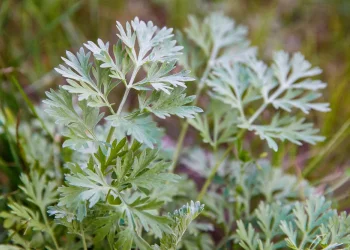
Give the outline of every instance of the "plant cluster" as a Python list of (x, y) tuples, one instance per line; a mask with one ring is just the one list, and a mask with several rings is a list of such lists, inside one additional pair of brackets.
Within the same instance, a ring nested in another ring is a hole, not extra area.
[[(251, 47), (246, 37), (247, 29), (220, 13), (212, 13), (202, 21), (190, 16), (187, 30), (173, 34), (173, 30), (165, 27), (160, 29), (151, 22), (144, 22), (136, 18), (124, 26), (117, 21), (118, 42), (111, 46), (99, 39), (96, 43), (89, 41), (75, 54), (68, 52), (63, 64), (55, 70), (66, 79), (66, 84), (46, 93), (47, 98), (36, 112), (38, 119), (30, 123), (21, 125), (21, 137), (27, 168), (20, 177), (22, 183), (18, 195), (8, 201), (9, 210), (1, 212), (8, 235), (9, 244), (0, 245), (0, 249), (189, 249), (244, 249), (249, 250), (300, 249), (345, 249), (350, 246), (350, 218), (345, 212), (338, 215), (328, 198), (318, 194), (308, 182), (271, 165), (268, 160), (254, 158), (245, 142), (245, 134), (255, 134), (273, 151), (278, 151), (279, 141), (287, 141), (298, 145), (318, 142), (324, 139), (304, 116), (313, 110), (324, 112), (329, 110), (329, 104), (316, 102), (326, 84), (313, 78), (321, 73), (320, 69), (311, 65), (300, 53), (290, 55), (283, 51), (275, 52), (271, 66), (258, 59), (256, 48)], [(156, 122), (171, 116), (182, 118), (181, 129), (175, 150), (166, 151), (162, 138), (165, 132)], [(201, 139), (197, 145), (185, 151), (184, 142), (189, 126), (197, 131)], [(9, 137), (17, 138), (16, 131), (11, 128), (10, 119), (2, 109), (2, 120)], [(126, 109), (131, 92), (137, 96), (138, 107)], [(125, 92), (118, 104), (109, 102), (115, 90)], [(174, 172), (180, 164), (188, 170), (180, 175)], [(211, 100), (204, 106), (200, 101), (203, 97)], [(204, 183), (198, 193), (196, 187), (203, 179)], [(186, 95), (193, 90), (195, 95)]]

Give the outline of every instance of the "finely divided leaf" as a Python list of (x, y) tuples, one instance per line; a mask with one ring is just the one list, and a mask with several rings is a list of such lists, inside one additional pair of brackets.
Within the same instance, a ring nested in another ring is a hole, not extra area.
[(162, 63), (155, 62), (151, 63), (149, 68), (147, 68), (147, 76), (142, 81), (136, 82), (133, 86), (137, 89), (143, 87), (147, 84), (149, 84), (156, 90), (161, 90), (169, 95), (171, 90), (176, 87), (181, 87), (186, 88), (185, 82), (194, 80), (195, 79), (189, 76), (189, 71), (183, 70), (177, 73), (171, 74), (170, 72), (175, 69), (176, 61), (169, 61)]
[(56, 119), (56, 124), (61, 124), (68, 128), (69, 131), (70, 132), (63, 134), (69, 138), (64, 144), (64, 146), (70, 146), (75, 149), (78, 149), (82, 147), (87, 147), (87, 141), (97, 142), (98, 141), (95, 134), (95, 128), (98, 123), (102, 118), (104, 114), (102, 112), (100, 115), (98, 108), (90, 107), (87, 105), (86, 101), (80, 101), (78, 104), (80, 108), (80, 112), (76, 111), (76, 106), (74, 105), (72, 100), (72, 96), (69, 92), (64, 90), (60, 87), (58, 91), (51, 90), (50, 92), (46, 92), (48, 99), (43, 101), (49, 106), (45, 111)]
[(38, 206), (43, 210), (49, 205), (56, 202), (58, 193), (57, 192), (57, 187), (55, 181), (48, 181), (47, 176), (43, 175), (40, 176), (38, 172), (33, 172), (28, 178), (28, 175), (22, 174), (20, 178), (23, 184), (23, 187), (21, 184), (20, 189), (28, 196), (27, 200), (34, 204)]
[[(268, 97), (268, 101), (276, 108), (281, 108), (290, 112), (292, 108), (298, 108), (307, 114), (311, 109), (323, 112), (330, 111), (328, 103), (313, 103), (313, 101), (321, 96), (321, 94), (315, 91), (323, 88), (327, 85), (317, 80), (312, 80), (309, 78), (320, 74), (321, 70), (317, 67), (313, 68), (309, 62), (305, 60), (304, 56), (300, 53), (296, 53), (290, 58), (288, 54), (282, 51), (274, 53), (274, 63), (272, 67), (274, 74), (278, 81), (279, 87), (275, 92)], [(309, 92), (310, 89), (314, 92)]]
[(192, 103), (196, 96), (188, 96), (184, 93), (184, 89), (180, 88), (176, 88), (176, 89), (172, 91), (169, 95), (163, 92), (154, 92), (147, 98), (146, 93), (142, 95), (139, 95), (139, 102), (141, 113), (143, 110), (154, 113), (158, 117), (164, 119), (172, 115), (176, 115), (182, 118), (186, 117), (187, 118), (194, 118), (195, 113), (203, 112), (203, 110), (198, 107), (194, 106), (186, 106), (186, 104)]
[(161, 129), (157, 127), (157, 124), (149, 116), (143, 115), (137, 115), (131, 114), (130, 116), (126, 116), (112, 115), (105, 118), (107, 120), (111, 121), (113, 126), (117, 128), (123, 134), (131, 136), (141, 143), (143, 143), (150, 148), (154, 148), (154, 144), (158, 144), (162, 133)]
[(128, 56), (126, 50), (122, 48), (122, 44), (120, 40), (113, 46), (113, 50), (114, 58), (110, 55), (109, 50), (109, 43), (104, 44), (102, 40), (98, 38), (98, 45), (90, 41), (83, 45), (91, 51), (96, 59), (102, 62), (102, 64), (98, 66), (102, 68), (107, 68), (111, 70), (109, 77), (118, 79), (124, 81), (126, 80), (126, 75), (130, 70), (132, 65), (131, 61)]
[(275, 140), (278, 139), (283, 141), (285, 140), (289, 141), (298, 145), (302, 145), (302, 142), (306, 142), (311, 144), (315, 144), (316, 142), (323, 141), (324, 137), (316, 135), (319, 130), (314, 128), (312, 123), (305, 123), (304, 117), (298, 120), (294, 117), (289, 117), (287, 116), (283, 117), (279, 117), (279, 115), (275, 115), (269, 125), (251, 125), (243, 124), (238, 126), (242, 128), (246, 128), (251, 131), (254, 131), (262, 140), (266, 140), (270, 148), (271, 148), (275, 151), (279, 150), (277, 144)]
[(203, 211), (204, 207), (205, 206), (198, 201), (196, 202), (191, 201), (191, 203), (184, 206), (170, 214), (169, 215), (172, 221), (172, 234), (167, 233), (161, 240), (161, 250), (176, 250), (178, 245), (187, 229), (192, 221)]
[(88, 106), (95, 106), (99, 107), (106, 106), (111, 107), (107, 99), (109, 93), (117, 84), (110, 79), (109, 74), (109, 70), (103, 69), (102, 65), (97, 64), (94, 68), (93, 65), (89, 60), (91, 54), (89, 51), (86, 55), (83, 48), (80, 48), (79, 52), (75, 55), (72, 53), (67, 51), (67, 58), (62, 58), (68, 67), (61, 65), (55, 70), (59, 73), (64, 77), (67, 78), (68, 85), (64, 85), (62, 88), (73, 94), (78, 94), (79, 100), (88, 100)]

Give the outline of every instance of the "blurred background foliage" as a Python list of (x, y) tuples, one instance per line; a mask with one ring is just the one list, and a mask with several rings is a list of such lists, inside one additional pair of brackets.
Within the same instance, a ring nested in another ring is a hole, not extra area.
[[(332, 111), (326, 114), (316, 113), (312, 117), (327, 140), (323, 143), (313, 146), (298, 147), (285, 144), (278, 153), (268, 154), (276, 166), (282, 166), (289, 171), (294, 171), (301, 177), (302, 170), (307, 170), (307, 178), (321, 187), (336, 182), (347, 182), (349, 174), (345, 171), (350, 163), (350, 49), (350, 0), (212, 0), (87, 0), (83, 1), (63, 0), (0, 0), (0, 163), (0, 178), (2, 193), (6, 196), (18, 183), (18, 174), (21, 170), (20, 142), (8, 134), (12, 133), (16, 135), (16, 131), (7, 131), (11, 127), (18, 127), (21, 122), (37, 115), (31, 105), (39, 104), (45, 92), (50, 88), (55, 88), (64, 81), (52, 69), (59, 64), (66, 50), (75, 51), (87, 40), (96, 41), (97, 37), (114, 42), (116, 38), (115, 21), (125, 22), (138, 15), (141, 19), (154, 21), (159, 26), (165, 25), (181, 30), (187, 23), (187, 16), (191, 14), (203, 16), (212, 11), (223, 11), (232, 17), (239, 23), (248, 26), (250, 39), (253, 45), (258, 47), (260, 57), (270, 61), (273, 50), (283, 49), (289, 52), (301, 51), (312, 64), (321, 67), (324, 71), (322, 78), (329, 86), (324, 92), (324, 100), (331, 102)], [(343, 209), (350, 208), (350, 199), (343, 189), (338, 190), (339, 207)], [(175, 141), (179, 130), (169, 121), (168, 130)], [(252, 152), (263, 144), (255, 142), (248, 146)]]

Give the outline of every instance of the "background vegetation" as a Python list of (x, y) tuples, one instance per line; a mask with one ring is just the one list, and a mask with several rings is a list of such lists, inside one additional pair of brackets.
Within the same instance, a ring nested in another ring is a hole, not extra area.
[[(350, 163), (349, 153), (350, 145), (350, 93), (349, 89), (350, 79), (350, 1), (346, 0), (253, 0), (215, 1), (193, 0), (190, 5), (188, 0), (105, 0), (101, 1), (95, 0), (78, 1), (68, 0), (2, 0), (0, 4), (0, 108), (6, 119), (0, 116), (0, 123), (11, 123), (18, 127), (21, 122), (36, 114), (31, 106), (43, 100), (44, 92), (50, 88), (54, 88), (64, 80), (52, 69), (59, 64), (66, 50), (75, 51), (87, 40), (95, 40), (99, 37), (105, 40), (116, 41), (114, 22), (118, 20), (122, 23), (137, 16), (145, 20), (151, 20), (160, 26), (166, 25), (180, 29), (186, 25), (188, 14), (204, 15), (213, 10), (224, 10), (226, 14), (232, 17), (239, 23), (249, 27), (249, 37), (253, 45), (259, 45), (259, 55), (269, 60), (273, 50), (282, 48), (289, 52), (301, 51), (313, 65), (317, 65), (324, 70), (322, 80), (328, 83), (328, 87), (324, 91), (324, 99), (330, 102), (332, 111), (325, 114), (317, 113), (312, 118), (327, 140), (315, 146), (298, 147), (290, 145), (280, 148), (279, 152), (268, 155), (276, 165), (281, 165), (288, 171), (297, 173), (300, 178), (306, 178), (318, 186), (321, 190), (330, 185), (335, 187), (335, 198), (341, 211), (350, 208), (350, 200), (347, 193), (349, 174), (345, 171)], [(5, 124), (0, 124), (0, 156), (1, 210), (5, 205), (6, 201), (18, 185), (19, 181), (18, 174), (25, 166), (20, 149), (20, 141), (8, 138)], [(179, 131), (170, 118), (165, 125), (170, 135), (169, 143), (174, 144)], [(257, 143), (249, 146), (251, 151), (263, 145)], [(195, 138), (188, 136), (185, 141), (190, 144)], [(116, 101), (121, 99), (115, 92)]]

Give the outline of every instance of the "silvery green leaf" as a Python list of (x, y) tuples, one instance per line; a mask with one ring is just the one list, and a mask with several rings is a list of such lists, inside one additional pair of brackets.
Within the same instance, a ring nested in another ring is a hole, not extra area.
[[(148, 62), (165, 62), (174, 60), (179, 55), (182, 48), (181, 46), (176, 46), (176, 41), (172, 40), (173, 34), (173, 29), (169, 29), (165, 27), (161, 29), (154, 25), (152, 21), (147, 22), (141, 21), (137, 16), (131, 23), (127, 22), (125, 31), (121, 24), (117, 21), (117, 27), (119, 31), (118, 36), (122, 41), (129, 49), (128, 53), (136, 65), (140, 66)], [(138, 50), (135, 49), (135, 41), (137, 41), (138, 46)]]
[(288, 174), (279, 168), (273, 169), (269, 163), (260, 161), (259, 164), (261, 168), (259, 172), (259, 177), (255, 181), (261, 194), (265, 197), (266, 202), (271, 203), (277, 201), (284, 203), (287, 201), (291, 201), (296, 200), (301, 196), (308, 197), (315, 191), (311, 188), (306, 181), (302, 181), (297, 179), (295, 175)]
[(313, 80), (309, 78), (317, 75), (321, 73), (321, 71), (318, 67), (312, 68), (311, 64), (307, 61), (304, 58), (300, 53), (296, 53), (290, 58), (288, 54), (282, 51), (274, 53), (274, 63), (270, 69), (263, 62), (258, 60), (255, 58), (250, 58), (245, 64), (250, 67), (253, 73), (252, 76), (254, 87), (261, 87), (261, 93), (264, 99), (264, 102), (268, 104), (270, 103), (277, 109), (281, 108), (289, 112), (290, 112), (292, 108), (297, 108), (301, 110), (305, 113), (308, 113), (311, 109), (323, 112), (329, 111), (329, 104), (325, 103), (313, 103), (313, 101), (322, 95), (316, 91), (323, 88), (327, 85), (319, 80)]
[[(281, 221), (290, 221), (293, 219), (292, 210), (292, 206), (288, 205), (284, 205), (277, 201), (277, 202), (270, 205), (266, 203), (261, 202), (258, 207), (255, 211), (258, 221), (258, 225), (263, 234), (267, 237), (263, 241), (274, 242), (274, 246), (277, 248), (285, 247), (286, 245), (282, 237), (283, 233), (280, 228)], [(273, 240), (278, 239), (280, 240)]]
[(89, 52), (85, 54), (84, 48), (80, 48), (79, 52), (76, 55), (76, 56), (72, 53), (68, 51), (66, 52), (67, 58), (62, 57), (62, 59), (66, 64), (68, 67), (63, 66), (65, 65), (59, 65), (59, 68), (54, 69), (64, 77), (75, 80), (79, 82), (81, 81), (86, 83), (93, 87), (94, 84), (92, 78), (91, 80), (90, 72), (92, 65), (92, 64), (89, 60), (91, 53)]
[(58, 91), (51, 90), (50, 92), (46, 92), (48, 99), (43, 101), (49, 106), (45, 111), (56, 119), (56, 123), (64, 125), (70, 132), (64, 134), (69, 138), (66, 142), (66, 145), (72, 146), (74, 148), (80, 148), (80, 146), (87, 147), (87, 142), (91, 141), (96, 142), (98, 141), (94, 132), (95, 128), (98, 123), (102, 118), (104, 114), (99, 112), (99, 108), (89, 107), (86, 101), (81, 101), (78, 103), (80, 110), (78, 111), (77, 107), (73, 104), (72, 95), (68, 91), (64, 90), (60, 87)]
[(328, 224), (322, 224), (320, 230), (320, 237), (322, 238), (321, 242), (322, 246), (326, 246), (328, 247), (324, 249), (330, 250), (331, 249), (336, 249), (336, 247), (349, 247), (350, 245), (350, 216), (345, 212), (341, 212), (340, 216), (337, 214), (330, 218)]
[(82, 172), (74, 174), (68, 174), (65, 179), (68, 186), (70, 187), (63, 187), (59, 188), (62, 198), (60, 199), (59, 206), (64, 206), (68, 207), (74, 206), (74, 203), (70, 201), (72, 201), (73, 196), (80, 201), (88, 201), (88, 207), (91, 208), (96, 205), (97, 202), (105, 199), (107, 195), (111, 188), (105, 179), (101, 176), (91, 170), (87, 169)]
[(75, 214), (70, 211), (66, 208), (65, 207), (53, 206), (49, 206), (47, 211), (50, 216), (55, 216), (55, 219), (62, 220), (60, 219), (68, 221), (66, 222), (71, 222), (76, 219)]
[(38, 210), (27, 207), (22, 204), (13, 201), (8, 204), (8, 206), (11, 210), (11, 213), (3, 212), (1, 215), (2, 218), (12, 218), (12, 220), (16, 219), (20, 224), (24, 225), (27, 230), (31, 229), (35, 231), (43, 231), (47, 230), (47, 228), (45, 224), (41, 220)]
[[(229, 104), (232, 108), (238, 111), (238, 127), (247, 129), (254, 132), (259, 135), (261, 139), (266, 139), (270, 147), (277, 151), (277, 145), (274, 139), (288, 140), (299, 145), (303, 142), (313, 143), (324, 140), (322, 136), (316, 136), (317, 130), (313, 129), (311, 124), (305, 123), (301, 120), (297, 120), (295, 116), (287, 117), (280, 119), (278, 115), (272, 119), (269, 125), (257, 125), (255, 120), (261, 120), (262, 113), (267, 109), (270, 104), (276, 109), (280, 109), (289, 112), (296, 108), (305, 113), (314, 110), (324, 112), (329, 110), (329, 103), (315, 103), (314, 101), (322, 95), (317, 90), (324, 88), (325, 84), (320, 81), (307, 78), (317, 75), (321, 72), (319, 68), (312, 68), (310, 63), (306, 61), (302, 55), (298, 53), (294, 54), (291, 59), (285, 52), (279, 52), (275, 54), (273, 67), (269, 67), (263, 62), (251, 57), (237, 63), (225, 63), (216, 65), (207, 82), (208, 86), (212, 88), (211, 96), (223, 103)], [(254, 103), (261, 103), (259, 108), (249, 117), (247, 114), (247, 107), (253, 108)]]
[(298, 202), (293, 210), (293, 214), (295, 217), (295, 223), (290, 222), (283, 220), (280, 227), (284, 234), (287, 236), (286, 241), (288, 246), (292, 248), (299, 249), (305, 249), (308, 245), (312, 246), (313, 245), (317, 246), (321, 242), (321, 238), (318, 236), (320, 232), (320, 226), (325, 223), (327, 223), (331, 217), (335, 215), (335, 211), (331, 209), (331, 203), (326, 201), (324, 197), (314, 197), (313, 199), (307, 200), (305, 204)]
[[(60, 198), (57, 206), (63, 209), (66, 209), (74, 214), (76, 219), (81, 222), (87, 215), (88, 210), (94, 207), (101, 200), (105, 201), (108, 194), (114, 197), (117, 197), (118, 193), (116, 192), (114, 187), (110, 185), (108, 181), (97, 168), (92, 169), (88, 168), (82, 169), (76, 164), (69, 163), (67, 166), (71, 171), (67, 174), (66, 173), (65, 179), (66, 185), (59, 188), (58, 191), (60, 194)], [(65, 218), (68, 219), (69, 217)]]
[(176, 115), (182, 118), (186, 117), (187, 118), (193, 118), (196, 113), (202, 112), (202, 109), (195, 106), (187, 106), (186, 104), (192, 103), (196, 96), (186, 96), (183, 88), (175, 88), (175, 90), (171, 91), (170, 95), (163, 92), (153, 92), (148, 98), (145, 93), (139, 96), (139, 102), (141, 113), (143, 110), (150, 112), (154, 114), (158, 117), (164, 119), (171, 115)]
[(115, 174), (118, 176), (118, 180), (115, 181), (115, 184), (119, 186), (121, 191), (126, 187), (132, 187), (135, 189), (139, 189), (151, 191), (155, 188), (162, 188), (165, 183), (167, 183), (170, 185), (179, 181), (180, 177), (176, 175), (166, 172), (170, 164), (170, 163), (165, 161), (160, 158), (157, 150), (145, 149), (137, 156), (127, 153), (124, 161), (116, 160), (116, 165), (114, 169)]
[(220, 66), (216, 66), (213, 71), (210, 78), (207, 82), (208, 86), (212, 88), (212, 93), (213, 97), (229, 105), (233, 108), (237, 109), (244, 120), (244, 94), (249, 87), (248, 75), (246, 69), (237, 63), (233, 65), (227, 64)]
[(157, 90), (161, 90), (169, 95), (172, 89), (179, 86), (185, 88), (186, 88), (185, 82), (195, 80), (189, 76), (189, 72), (184, 70), (173, 74), (169, 73), (175, 68), (176, 61), (170, 61), (172, 62), (158, 63), (152, 63), (147, 70), (147, 77), (142, 80), (134, 84), (134, 88), (141, 85), (150, 84), (153, 88)]
[(197, 18), (193, 16), (189, 16), (189, 23), (190, 25), (185, 30), (187, 37), (190, 39), (202, 49), (206, 55), (209, 55), (209, 52), (211, 44), (211, 36), (209, 28), (205, 21), (200, 24), (201, 22)]
[(235, 21), (228, 17), (227, 17), (220, 13), (212, 13), (207, 17), (205, 21), (208, 24), (212, 40), (215, 47), (219, 48), (223, 48), (229, 46), (236, 45), (234, 44), (239, 44), (246, 41), (247, 31), (248, 31), (246, 27), (241, 25), (236, 26)]
[(217, 148), (221, 144), (231, 142), (233, 142), (238, 131), (237, 125), (240, 123), (238, 119), (239, 115), (237, 111), (231, 109), (231, 107), (218, 101), (212, 101), (207, 111), (202, 115), (196, 115), (194, 119), (188, 120), (189, 124), (199, 131), (202, 137), (204, 143), (209, 143), (213, 148)]
[(250, 58), (254, 58), (257, 54), (257, 49), (254, 47), (250, 47), (248, 42), (244, 43), (241, 43), (243, 44), (235, 46), (226, 49), (225, 52), (216, 59), (216, 64), (222, 65), (225, 64), (241, 62), (244, 62), (250, 59)]
[(259, 250), (258, 245), (261, 240), (258, 233), (255, 231), (251, 223), (248, 224), (248, 229), (246, 229), (242, 220), (238, 220), (237, 223), (237, 230), (236, 232), (239, 237), (240, 241), (239, 243), (242, 248), (246, 250)]
[(172, 222), (171, 227), (172, 225), (172, 233), (167, 233), (161, 240), (161, 244), (160, 249), (177, 249), (178, 244), (179, 244), (181, 239), (188, 228), (190, 224), (204, 209), (204, 204), (201, 204), (199, 201), (195, 202), (191, 201), (190, 204), (187, 204), (172, 213), (168, 214)]
[(254, 131), (262, 140), (266, 140), (270, 148), (277, 152), (278, 146), (275, 140), (278, 139), (283, 141), (287, 140), (298, 145), (302, 145), (302, 142), (306, 142), (311, 144), (315, 144), (317, 142), (323, 141), (324, 137), (316, 135), (319, 130), (314, 128), (312, 123), (304, 123), (305, 119), (303, 118), (297, 120), (295, 117), (288, 117), (290, 116), (280, 117), (279, 115), (275, 115), (269, 125), (255, 125), (243, 124), (239, 125), (239, 127), (249, 129), (247, 130)]
[(281, 51), (274, 54), (274, 63), (273, 67), (275, 72), (275, 74), (279, 81), (281, 85), (286, 86), (290, 86), (298, 80), (303, 78), (310, 77), (318, 75), (322, 72), (320, 68), (316, 67), (312, 68), (312, 66), (309, 62), (305, 60), (304, 56), (300, 53), (295, 53), (291, 59), (286, 52)]
[(191, 71), (191, 76), (195, 77), (196, 78), (201, 78), (196, 75), (200, 72), (198, 72), (202, 66), (206, 63), (206, 58), (199, 47), (192, 44), (187, 38), (183, 32), (177, 31), (176, 34), (176, 39), (179, 43), (179, 44), (183, 46), (183, 51), (182, 55), (179, 56), (179, 64), (183, 66), (186, 69), (190, 69)]
[(177, 41), (168, 39), (156, 46), (154, 48), (148, 57), (148, 61), (155, 62), (164, 62), (174, 60), (176, 60), (179, 55), (181, 55), (181, 50), (184, 48), (181, 46), (176, 46), (176, 42)]
[(304, 91), (299, 89), (297, 90), (293, 90), (291, 89), (287, 91), (283, 97), (275, 99), (272, 103), (273, 106), (277, 109), (282, 109), (286, 111), (291, 112), (292, 108), (296, 108), (300, 109), (304, 113), (308, 114), (310, 110), (314, 110), (318, 111), (323, 112), (329, 111), (329, 104), (327, 103), (313, 103), (311, 102), (315, 100), (322, 96), (322, 94), (321, 93), (309, 92), (306, 94), (300, 97), (300, 96), (303, 92)]
[(236, 26), (234, 20), (231, 19), (225, 16), (221, 13), (212, 13), (202, 21), (199, 20), (192, 16), (189, 17), (189, 21), (190, 25), (185, 31), (188, 37), (203, 50), (206, 55), (209, 57), (210, 51), (213, 47), (217, 50), (230, 47), (237, 45), (241, 45), (247, 42), (246, 38), (247, 34), (247, 28), (244, 26)]
[(127, 53), (125, 49), (122, 48), (122, 44), (120, 40), (113, 46), (113, 50), (114, 58), (110, 55), (109, 50), (109, 43), (104, 44), (104, 42), (100, 39), (98, 39), (98, 45), (90, 41), (83, 45), (91, 51), (96, 59), (103, 63), (99, 66), (102, 68), (108, 68), (111, 70), (110, 75), (111, 77), (125, 81), (126, 79), (126, 74), (130, 71), (132, 64)]
[(33, 204), (36, 205), (42, 209), (46, 209), (47, 206), (55, 202), (56, 202), (58, 193), (57, 192), (57, 186), (55, 181), (49, 181), (46, 175), (40, 175), (36, 172), (30, 174), (30, 176), (23, 174), (20, 177), (23, 184), (19, 187), (27, 197), (27, 200)]
[(61, 65), (55, 70), (59, 73), (64, 77), (66, 77), (68, 85), (64, 85), (62, 88), (73, 94), (78, 94), (79, 100), (89, 100), (88, 105), (96, 107), (109, 106), (110, 105), (107, 99), (108, 95), (113, 88), (118, 84), (113, 82), (109, 76), (109, 71), (100, 67), (101, 65), (97, 64), (95, 68), (89, 61), (90, 55), (89, 51), (86, 55), (83, 48), (80, 48), (79, 52), (75, 55), (72, 53), (67, 51), (67, 55), (68, 59), (62, 58), (68, 67)]
[(111, 115), (105, 118), (107, 120), (112, 122), (112, 126), (116, 127), (117, 130), (121, 131), (126, 135), (132, 136), (134, 138), (138, 141), (145, 144), (148, 147), (153, 148), (154, 144), (158, 144), (162, 135), (162, 129), (158, 128), (156, 123), (149, 116), (141, 115), (136, 115), (132, 114), (128, 116)]
[(170, 234), (172, 231), (169, 225), (172, 222), (170, 218), (164, 216), (160, 216), (155, 213), (163, 204), (163, 202), (155, 200), (152, 200), (148, 197), (134, 196), (127, 199), (127, 205), (126, 203), (116, 206), (118, 210), (125, 214), (126, 219), (128, 223), (129, 227), (135, 227), (135, 221), (137, 221), (136, 227), (142, 228), (147, 232), (152, 232), (156, 237), (161, 238), (163, 234), (168, 233)]
[(127, 47), (132, 48), (135, 46), (136, 35), (132, 30), (131, 26), (129, 22), (126, 22), (126, 32), (120, 22), (116, 21), (116, 26), (119, 32), (117, 35), (121, 40)]
[(290, 111), (292, 107), (301, 109), (304, 113), (308, 113), (310, 109), (326, 112), (330, 110), (328, 103), (311, 103), (322, 95), (316, 92), (305, 92), (309, 90), (315, 91), (323, 88), (327, 85), (319, 81), (313, 81), (308, 78), (321, 74), (321, 70), (316, 67), (312, 68), (311, 64), (306, 60), (302, 54), (296, 53), (290, 58), (288, 54), (282, 51), (274, 54), (274, 63), (272, 67), (276, 78), (278, 81), (278, 89), (273, 94), (269, 94), (273, 88), (267, 85), (267, 91), (263, 86), (263, 91), (266, 93), (267, 101), (271, 103), (277, 108), (282, 108), (288, 111)]

